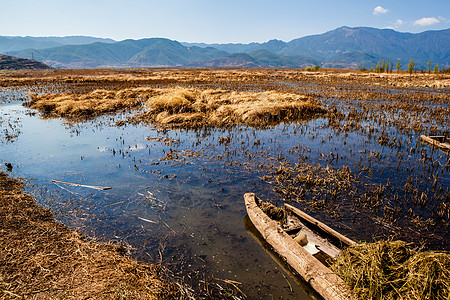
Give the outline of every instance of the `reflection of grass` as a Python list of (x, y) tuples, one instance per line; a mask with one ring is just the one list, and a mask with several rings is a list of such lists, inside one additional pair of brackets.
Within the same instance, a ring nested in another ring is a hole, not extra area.
[(382, 241), (375, 243), (368, 243), (358, 244), (343, 251), (333, 266), (334, 271), (349, 284), (354, 294), (363, 299), (448, 299), (450, 292), (450, 254), (445, 252), (430, 251), (422, 252), (410, 248), (406, 243), (399, 241), (392, 242), (388, 241)]
[(305, 119), (318, 114), (322, 114), (326, 111), (308, 97), (290, 93), (282, 93), (273, 91), (261, 92), (238, 92), (223, 90), (208, 90), (177, 88), (156, 89), (146, 88), (136, 88), (116, 91), (96, 90), (89, 93), (80, 95), (68, 94), (32, 95), (28, 106), (39, 110), (49, 115), (68, 117), (85, 117), (94, 116), (122, 109), (136, 107), (145, 101), (148, 109), (145, 113), (134, 118), (141, 121), (148, 121), (173, 127), (185, 127), (189, 128), (204, 127), (227, 127), (237, 125), (246, 125), (258, 127)]

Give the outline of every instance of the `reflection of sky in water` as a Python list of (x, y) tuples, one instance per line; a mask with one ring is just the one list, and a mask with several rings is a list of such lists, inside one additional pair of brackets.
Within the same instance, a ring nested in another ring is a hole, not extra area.
[[(405, 179), (409, 174), (398, 172), (395, 166), (399, 164), (396, 150), (381, 146), (375, 141), (370, 141), (355, 132), (347, 134), (328, 128), (326, 119), (319, 119), (296, 125), (282, 125), (266, 130), (245, 129), (198, 131), (171, 130), (165, 133), (147, 126), (128, 125), (121, 127), (110, 126), (110, 117), (99, 118), (95, 121), (70, 126), (57, 119), (44, 120), (36, 116), (27, 115), (28, 110), (16, 102), (0, 105), (0, 115), (3, 123), (9, 118), (20, 118), (20, 133), (15, 142), (1, 144), (0, 163), (11, 162), (14, 167), (12, 175), (32, 180), (34, 187), (27, 188), (40, 203), (60, 213), (58, 217), (73, 228), (77, 228), (92, 236), (129, 244), (135, 249), (134, 255), (141, 260), (167, 264), (177, 273), (179, 269), (211, 274), (216, 278), (229, 279), (244, 283), (240, 287), (249, 298), (287, 298), (308, 299), (293, 279), (274, 262), (244, 228), (243, 218), (246, 214), (242, 196), (246, 192), (255, 192), (265, 198), (277, 199), (272, 190), (272, 186), (259, 178), (266, 174), (260, 166), (285, 161), (295, 164), (299, 162), (299, 153), (290, 151), (295, 147), (302, 148), (308, 164), (338, 167), (348, 164), (354, 171), (366, 165), (374, 169), (371, 182), (382, 183), (388, 178)], [(51, 179), (81, 184), (113, 187), (106, 191), (52, 184)], [(401, 164), (405, 167), (416, 165), (418, 157), (406, 155)], [(438, 152), (424, 148), (445, 166), (445, 159)], [(405, 147), (413, 147), (417, 140), (403, 136)], [(360, 234), (373, 234), (372, 228), (352, 228)], [(368, 162), (368, 157), (378, 151), (384, 159)], [(339, 154), (339, 160), (329, 161), (329, 153)], [(332, 220), (334, 228), (340, 225), (339, 221)], [(230, 144), (224, 143), (224, 137), (230, 137)]]

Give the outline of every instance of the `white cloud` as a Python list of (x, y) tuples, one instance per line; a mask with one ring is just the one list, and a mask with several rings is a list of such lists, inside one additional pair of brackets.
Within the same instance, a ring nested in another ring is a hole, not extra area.
[(382, 6), (378, 6), (374, 8), (373, 14), (375, 15), (386, 14), (388, 11), (389, 13), (389, 10), (382, 7)]
[(439, 22), (441, 21), (434, 17), (426, 17), (415, 21), (413, 24), (417, 26), (429, 26), (434, 24), (441, 23)]
[(406, 24), (404, 23), (406, 22), (401, 19), (397, 19), (394, 25), (396, 26), (394, 27), (402, 26), (400, 25)]

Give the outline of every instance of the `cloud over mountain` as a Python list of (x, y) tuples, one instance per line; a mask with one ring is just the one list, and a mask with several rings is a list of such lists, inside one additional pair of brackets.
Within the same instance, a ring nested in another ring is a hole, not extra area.
[(440, 23), (440, 22), (437, 18), (433, 17), (425, 17), (415, 21), (413, 24), (417, 26), (429, 26), (435, 24)]
[(374, 8), (373, 14), (376, 15), (385, 14), (389, 12), (389, 10), (385, 8), (382, 7), (382, 6), (378, 6)]

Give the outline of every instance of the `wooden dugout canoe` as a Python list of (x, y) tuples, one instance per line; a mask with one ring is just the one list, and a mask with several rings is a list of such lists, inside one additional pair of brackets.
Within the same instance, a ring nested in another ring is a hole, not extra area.
[(421, 135), (420, 137), (421, 141), (431, 145), (445, 152), (450, 152), (450, 138), (448, 138), (445, 136), (429, 136)]
[[(244, 197), (247, 213), (251, 221), (263, 237), (286, 263), (317, 291), (325, 300), (332, 300), (355, 299), (341, 278), (339, 277), (320, 261), (301, 246), (275, 221), (269, 218), (261, 209), (258, 205), (260, 201), (254, 193), (246, 193)], [(322, 227), (325, 232), (329, 231), (329, 233), (344, 244), (349, 245), (354, 244), (353, 241), (336, 232), (324, 224), (316, 220), (308, 215), (312, 224), (317, 224), (318, 227)], [(297, 210), (306, 215), (305, 213), (291, 206), (286, 205), (285, 209), (295, 214)], [(321, 248), (320, 242), (316, 241), (317, 247)]]

